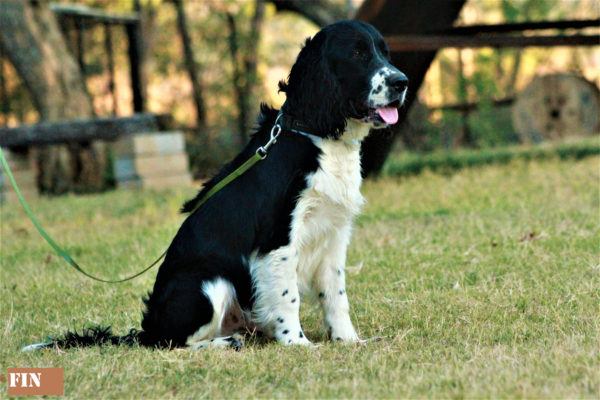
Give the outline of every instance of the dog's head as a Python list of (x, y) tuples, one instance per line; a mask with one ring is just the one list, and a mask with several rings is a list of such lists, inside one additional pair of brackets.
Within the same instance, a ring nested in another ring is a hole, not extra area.
[(280, 82), (279, 87), (287, 96), (285, 112), (309, 125), (316, 132), (322, 137), (339, 138), (344, 133), (348, 119), (352, 119), (371, 128), (384, 128), (398, 121), (398, 109), (404, 101), (408, 80), (404, 74), (391, 65), (389, 49), (380, 33), (371, 25), (357, 21), (343, 21), (325, 27), (312, 38), (307, 39), (290, 73), (287, 82)]

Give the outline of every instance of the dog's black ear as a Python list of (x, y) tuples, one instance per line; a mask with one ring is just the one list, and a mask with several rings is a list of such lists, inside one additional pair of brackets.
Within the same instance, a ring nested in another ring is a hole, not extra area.
[(346, 126), (346, 110), (340, 85), (334, 73), (328, 54), (328, 44), (326, 32), (322, 31), (312, 39), (308, 38), (295, 63), (291, 70), (287, 83), (283, 81), (279, 83), (279, 90), (286, 93), (286, 99), (285, 113), (301, 120), (310, 126), (323, 137), (338, 138), (343, 134)]

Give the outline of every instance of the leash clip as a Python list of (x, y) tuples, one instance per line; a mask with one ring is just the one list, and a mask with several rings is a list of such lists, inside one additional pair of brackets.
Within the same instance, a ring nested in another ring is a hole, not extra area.
[(277, 139), (280, 134), (283, 128), (277, 123), (282, 114), (281, 112), (280, 112), (270, 133), (270, 139), (265, 145), (258, 148), (256, 152), (261, 158), (263, 160), (268, 157), (268, 150), (271, 146), (277, 142)]
[(264, 147), (259, 147), (256, 152), (261, 158), (261, 160), (262, 160), (266, 159), (268, 154), (267, 153), (266, 149), (262, 148)]

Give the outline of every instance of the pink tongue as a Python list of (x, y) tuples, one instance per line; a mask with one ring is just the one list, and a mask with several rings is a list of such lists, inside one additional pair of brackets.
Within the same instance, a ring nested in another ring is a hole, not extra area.
[(382, 108), (377, 108), (377, 110), (382, 119), (388, 124), (395, 124), (398, 120), (398, 111), (396, 108), (392, 107), (380, 107)]

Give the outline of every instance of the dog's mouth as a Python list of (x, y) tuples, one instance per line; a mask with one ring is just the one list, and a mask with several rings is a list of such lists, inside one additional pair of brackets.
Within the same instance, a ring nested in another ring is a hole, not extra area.
[(372, 123), (376, 127), (382, 127), (385, 125), (392, 125), (398, 122), (398, 108), (401, 104), (399, 99), (397, 99), (384, 106), (374, 107), (368, 107), (364, 109), (363, 121)]

